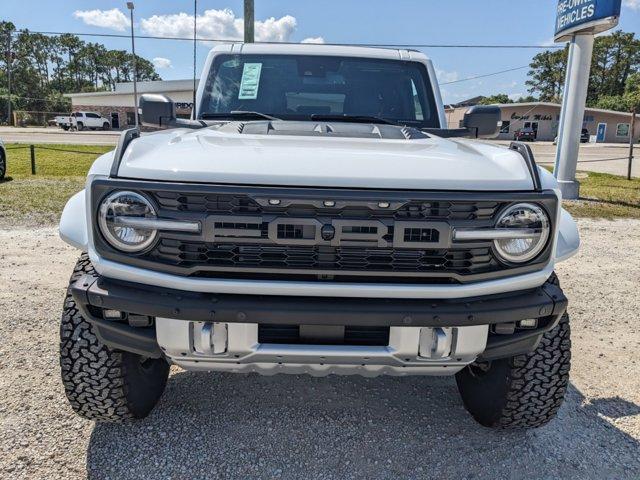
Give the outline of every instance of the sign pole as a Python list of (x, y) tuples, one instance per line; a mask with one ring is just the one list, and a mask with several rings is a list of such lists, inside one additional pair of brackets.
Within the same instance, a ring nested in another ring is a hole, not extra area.
[(570, 45), (562, 108), (559, 129), (554, 172), (555, 176), (558, 182), (564, 199), (577, 199), (579, 195), (579, 184), (575, 179), (580, 141), (580, 135), (582, 130), (594, 41), (594, 34), (589, 33), (573, 35)]
[(577, 199), (579, 195), (579, 184), (575, 178), (580, 143), (580, 137), (584, 119), (584, 114), (595, 35), (615, 27), (619, 21), (622, 0), (558, 0), (554, 42), (570, 42), (559, 129), (554, 172), (564, 199)]

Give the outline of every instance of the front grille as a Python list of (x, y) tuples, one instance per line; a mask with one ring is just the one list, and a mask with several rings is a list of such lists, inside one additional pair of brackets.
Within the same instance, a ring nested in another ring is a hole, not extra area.
[[(481, 224), (491, 222), (505, 202), (477, 200), (415, 200), (397, 193), (391, 198), (382, 195), (374, 202), (370, 197), (371, 193), (356, 195), (346, 201), (333, 200), (330, 206), (326, 200), (337, 193), (329, 191), (318, 197), (300, 196), (300, 191), (269, 189), (266, 194), (160, 191), (150, 192), (162, 210), (204, 216), (211, 219), (215, 237), (190, 241), (165, 235), (145, 258), (157, 263), (177, 268), (199, 277), (218, 276), (245, 278), (262, 278), (266, 275), (281, 278), (286, 274), (308, 279), (340, 281), (353, 276), (365, 281), (366, 275), (385, 277), (385, 281), (401, 281), (405, 278), (433, 283), (452, 283), (453, 277), (491, 272), (502, 268), (492, 255), (489, 242), (475, 243), (471, 248), (442, 248), (452, 223)], [(330, 243), (337, 234), (341, 237), (335, 246)], [(435, 228), (428, 222), (441, 222)]]

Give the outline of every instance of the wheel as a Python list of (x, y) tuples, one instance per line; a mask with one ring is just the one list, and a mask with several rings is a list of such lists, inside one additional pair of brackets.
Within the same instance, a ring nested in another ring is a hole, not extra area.
[(84, 128), (84, 124), (81, 122), (77, 122), (76, 130), (78, 131), (82, 131)]
[(108, 122), (104, 122), (102, 128), (105, 131), (107, 131), (111, 129), (110, 124)]
[(68, 126), (63, 126), (61, 127), (64, 131), (68, 131), (70, 127)]
[[(60, 339), (60, 361), (62, 380), (67, 398), (75, 412), (84, 418), (104, 422), (121, 422), (146, 417), (157, 403), (164, 390), (168, 378), (169, 364), (163, 359), (151, 359), (127, 352), (111, 350), (98, 339), (91, 324), (80, 313), (69, 290), (67, 290), (61, 322)], [(94, 272), (87, 254), (81, 254), (70, 280), (70, 284), (85, 274)]]
[(6, 159), (5, 155), (1, 149), (0, 152), (0, 180), (4, 179), (6, 172)]
[(570, 335), (569, 316), (565, 313), (557, 326), (550, 331), (544, 334), (537, 349), (533, 353), (488, 362), (471, 364), (456, 375), (457, 385), (466, 409), (483, 426), (495, 428), (530, 428), (542, 426), (554, 418), (564, 399), (569, 380), (571, 342)]

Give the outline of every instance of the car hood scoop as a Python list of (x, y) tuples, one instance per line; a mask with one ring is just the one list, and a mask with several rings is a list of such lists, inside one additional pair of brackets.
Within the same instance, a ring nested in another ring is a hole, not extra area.
[(220, 127), (219, 131), (256, 135), (318, 136), (323, 137), (364, 138), (370, 138), (402, 140), (426, 139), (427, 135), (419, 130), (411, 127), (379, 124), (361, 123), (332, 122), (298, 121), (287, 121), (275, 120), (273, 121), (231, 122)]
[(383, 125), (310, 122), (253, 121), (227, 123), (197, 130), (177, 129), (144, 134), (132, 141), (123, 155), (117, 175), (124, 178), (162, 181), (275, 186), (401, 189), (474, 190), (510, 190), (525, 191), (533, 189), (530, 170), (521, 154), (507, 148), (464, 139), (443, 139), (432, 133), (424, 138), (406, 138), (412, 129)]

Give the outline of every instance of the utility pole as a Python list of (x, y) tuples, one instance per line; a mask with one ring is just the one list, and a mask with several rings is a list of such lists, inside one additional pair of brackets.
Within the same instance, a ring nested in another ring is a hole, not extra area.
[(12, 37), (10, 31), (7, 31), (7, 50), (6, 54), (7, 74), (8, 91), (7, 102), (7, 125), (11, 126), (11, 101), (12, 87), (11, 70), (13, 58), (13, 54), (11, 48), (11, 43)]
[(131, 37), (132, 48), (133, 62), (133, 79), (134, 101), (135, 128), (138, 128), (139, 126), (138, 100), (137, 89), (137, 62), (135, 50), (134, 22), (133, 11), (135, 7), (133, 2), (127, 2), (127, 7), (130, 11)]
[(629, 151), (628, 166), (627, 179), (631, 181), (632, 175), (632, 164), (634, 156), (634, 143), (635, 127), (636, 113), (637, 109), (633, 108), (631, 112), (630, 133), (630, 140)]
[(244, 43), (252, 43), (255, 41), (254, 36), (254, 0), (244, 0)]
[(195, 119), (196, 107), (196, 77), (197, 45), (197, 0), (194, 0), (194, 11), (193, 34), (193, 86), (192, 115), (192, 119)]

